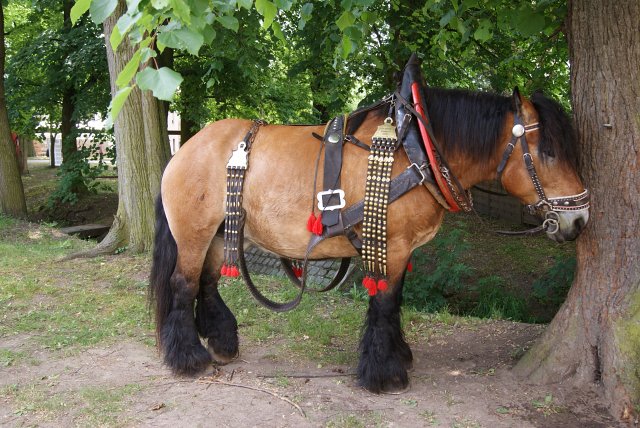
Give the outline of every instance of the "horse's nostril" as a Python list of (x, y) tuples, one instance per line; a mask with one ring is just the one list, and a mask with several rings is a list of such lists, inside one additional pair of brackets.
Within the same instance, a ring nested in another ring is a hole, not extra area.
[(579, 217), (574, 220), (574, 227), (576, 231), (576, 232), (580, 232), (584, 228), (586, 224), (585, 220), (581, 217)]

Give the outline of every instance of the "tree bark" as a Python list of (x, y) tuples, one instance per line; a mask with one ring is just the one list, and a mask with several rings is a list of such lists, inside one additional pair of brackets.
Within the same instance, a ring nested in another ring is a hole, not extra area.
[(640, 86), (640, 3), (636, 0), (569, 1), (568, 27), (571, 70), (572, 101), (576, 128), (582, 149), (582, 173), (593, 198), (588, 226), (577, 242), (578, 264), (575, 279), (567, 299), (541, 339), (517, 365), (515, 371), (536, 381), (547, 382), (571, 382), (578, 386), (597, 385), (603, 392), (613, 415), (630, 424), (637, 420), (640, 403), (640, 227)]
[[(130, 94), (114, 123), (114, 130), (117, 156), (119, 205), (112, 227), (102, 242), (94, 250), (74, 256), (90, 256), (110, 252), (126, 246), (130, 251), (137, 252), (147, 251), (152, 248), (155, 218), (154, 209), (154, 200), (159, 192), (162, 172), (170, 156), (170, 150), (166, 122), (166, 116), (163, 105), (148, 92), (143, 93), (136, 87)], [(119, 73), (131, 58), (135, 51), (128, 40), (123, 41), (115, 53), (109, 44), (110, 35), (118, 19), (127, 10), (124, 0), (119, 0), (117, 9), (104, 23), (104, 31), (106, 43), (112, 95), (117, 92), (116, 80)]]
[(4, 77), (5, 71), (5, 44), (4, 13), (2, 4), (0, 2), (0, 213), (16, 217), (25, 217), (27, 212), (23, 186), (16, 160), (14, 144), (12, 140), (5, 93)]
[[(78, 151), (76, 140), (76, 122), (74, 118), (75, 108), (75, 101), (76, 93), (73, 82), (66, 82), (62, 95), (61, 124), (60, 128), (61, 136), (61, 143), (62, 161), (63, 163), (71, 159), (74, 154)], [(63, 31), (68, 34), (72, 28), (70, 13), (73, 4), (73, 0), (63, 0)], [(71, 53), (67, 51), (67, 57)], [(83, 189), (75, 189), (78, 191)]]

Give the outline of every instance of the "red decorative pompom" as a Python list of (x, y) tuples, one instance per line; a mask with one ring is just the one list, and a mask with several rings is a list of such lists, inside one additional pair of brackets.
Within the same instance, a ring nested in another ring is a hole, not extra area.
[(407, 270), (408, 272), (412, 272), (413, 270), (413, 266), (411, 261), (409, 261), (407, 265)]
[(313, 233), (314, 229), (315, 221), (316, 223), (316, 218), (313, 212), (311, 212), (307, 222), (307, 229), (308, 231)]
[(363, 285), (368, 291), (369, 296), (374, 296), (377, 294), (376, 281), (372, 277), (368, 276), (367, 276), (363, 279), (362, 283)]
[(322, 214), (319, 214), (315, 221), (313, 228), (313, 233), (319, 236), (322, 235), (323, 231), (322, 216)]
[(235, 278), (239, 276), (239, 271), (237, 267), (237, 266), (233, 265), (235, 266), (231, 266), (229, 270), (229, 276)]
[(226, 264), (223, 264), (221, 268), (221, 276), (227, 276), (228, 274), (228, 268)]
[(294, 265), (293, 270), (293, 271), (295, 275), (297, 278), (301, 278), (303, 273), (303, 269), (300, 267), (295, 267)]
[(388, 287), (388, 283), (386, 279), (379, 279), (377, 283), (377, 289), (380, 291), (386, 291)]

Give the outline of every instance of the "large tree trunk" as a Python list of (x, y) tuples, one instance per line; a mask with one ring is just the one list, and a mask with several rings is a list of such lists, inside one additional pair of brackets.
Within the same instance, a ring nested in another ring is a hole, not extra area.
[(613, 415), (628, 423), (635, 421), (640, 406), (640, 227), (640, 30), (640, 3), (636, 0), (569, 1), (568, 29), (570, 48), (572, 99), (576, 126), (583, 151), (582, 173), (592, 194), (591, 217), (587, 228), (577, 243), (578, 266), (574, 283), (566, 301), (539, 342), (517, 365), (516, 370), (536, 381), (547, 382), (566, 381), (581, 386), (595, 383), (602, 389)]
[[(154, 200), (159, 191), (162, 172), (170, 156), (165, 112), (163, 106), (148, 91), (143, 93), (137, 88), (132, 91), (114, 123), (118, 173), (119, 204), (112, 228), (102, 242), (92, 251), (81, 255), (93, 255), (111, 251), (126, 246), (131, 251), (138, 252), (150, 250), (153, 242), (154, 226)], [(118, 91), (115, 82), (118, 74), (134, 54), (134, 49), (125, 39), (114, 53), (109, 42), (111, 32), (120, 16), (126, 11), (126, 3), (120, 0), (115, 12), (104, 23), (104, 31), (106, 43), (112, 95)]]
[(25, 217), (27, 212), (23, 186), (15, 156), (15, 148), (12, 140), (7, 108), (6, 101), (4, 80), (5, 68), (5, 58), (4, 17), (2, 4), (0, 2), (0, 213), (6, 214), (17, 217)]

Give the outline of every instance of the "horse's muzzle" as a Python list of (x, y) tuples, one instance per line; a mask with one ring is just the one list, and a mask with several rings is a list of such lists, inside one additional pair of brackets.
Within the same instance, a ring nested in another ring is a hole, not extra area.
[(589, 209), (587, 208), (573, 211), (564, 211), (556, 212), (557, 216), (557, 227), (549, 228), (546, 233), (549, 238), (560, 243), (562, 242), (575, 240), (580, 233), (585, 227), (589, 218)]

